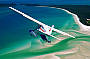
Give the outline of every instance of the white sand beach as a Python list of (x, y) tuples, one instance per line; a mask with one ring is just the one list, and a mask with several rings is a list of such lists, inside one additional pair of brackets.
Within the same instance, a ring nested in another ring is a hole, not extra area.
[(83, 31), (89, 31), (90, 30), (90, 26), (87, 26), (83, 24), (79, 21), (79, 18), (76, 14), (72, 13), (67, 10), (60, 8), (61, 9), (65, 11), (73, 16), (76, 23), (77, 24), (80, 26), (80, 30)]
[(73, 53), (77, 52), (78, 48), (73, 48), (73, 49), (65, 51), (52, 53), (43, 55), (38, 56), (30, 58), (26, 58), (29, 59), (62, 59), (59, 57), (55, 55), (61, 55)]
[[(67, 54), (74, 53), (78, 51), (78, 48), (73, 48), (73, 49), (65, 51), (52, 53), (38, 56), (30, 58), (26, 58), (29, 59), (62, 59), (59, 57), (55, 55), (62, 55)], [(76, 23), (77, 24), (79, 25), (80, 29), (79, 33), (80, 32), (87, 34), (89, 32), (90, 28), (90, 26), (87, 26), (83, 24), (79, 21), (79, 17), (75, 14), (70, 12), (67, 10), (61, 8), (56, 8), (58, 9), (64, 10), (65, 11), (73, 16)], [(48, 46), (50, 45), (46, 45), (46, 47), (51, 47), (53, 45)], [(56, 41), (55, 43), (53, 42), (55, 44), (59, 42), (60, 42), (60, 41)], [(59, 38), (62, 39), (61, 41), (63, 40), (66, 38)], [(49, 7), (51, 8), (55, 8), (57, 7)], [(42, 6), (37, 6), (40, 7), (44, 7)], [(43, 6), (46, 7), (48, 6)]]

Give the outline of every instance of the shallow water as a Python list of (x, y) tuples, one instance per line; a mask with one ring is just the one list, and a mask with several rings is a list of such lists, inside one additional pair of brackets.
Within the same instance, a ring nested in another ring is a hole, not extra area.
[[(44, 7), (27, 6), (13, 6), (17, 9), (25, 13), (42, 22), (50, 26), (55, 25), (55, 29), (56, 28), (60, 30), (64, 31), (71, 34), (72, 36), (73, 34), (76, 38), (75, 39), (67, 37), (67, 38), (67, 39), (64, 40), (56, 44), (51, 47), (43, 48), (41, 47), (44, 47), (46, 42), (45, 42), (41, 39), (39, 35), (41, 34), (37, 31), (34, 32), (36, 32), (38, 36), (36, 37), (30, 35), (29, 30), (32, 29), (36, 29), (38, 26), (38, 24), (34, 23), (35, 22), (29, 20), (17, 13), (11, 10), (7, 7), (0, 7), (0, 58), (3, 59), (12, 59), (13, 58), (18, 59), (22, 59), (20, 58), (24, 59), (30, 57), (41, 55), (47, 54), (51, 53), (56, 52), (64, 51), (75, 47), (76, 43), (77, 45), (76, 41), (86, 41), (90, 42), (90, 36), (87, 35), (82, 33), (77, 32), (75, 32), (80, 30), (78, 25), (75, 22), (72, 16), (72, 15), (69, 14), (62, 10), (54, 8)], [(58, 37), (65, 37), (67, 36), (64, 36), (60, 34), (56, 34), (56, 32), (53, 32), (55, 33), (51, 33), (56, 36), (61, 35)], [(54, 38), (47, 36), (49, 40), (54, 41), (52, 40), (56, 40)], [(80, 44), (82, 43), (77, 43)]]

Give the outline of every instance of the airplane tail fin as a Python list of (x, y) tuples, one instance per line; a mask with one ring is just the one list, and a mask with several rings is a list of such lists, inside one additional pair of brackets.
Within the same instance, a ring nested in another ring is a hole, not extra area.
[(54, 25), (52, 25), (52, 28), (54, 28)]
[(51, 25), (53, 26), (49, 29), (50, 35), (52, 32), (52, 28), (54, 28), (54, 25)]

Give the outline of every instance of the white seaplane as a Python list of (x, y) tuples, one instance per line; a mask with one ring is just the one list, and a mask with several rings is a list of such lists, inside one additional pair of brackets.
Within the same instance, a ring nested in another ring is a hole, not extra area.
[(70, 37), (75, 38), (75, 37), (69, 34), (59, 30), (54, 28), (54, 25), (52, 25), (52, 27), (49, 26), (37, 20), (26, 14), (12, 7), (9, 7), (10, 9), (20, 14), (28, 19), (33, 21), (39, 24), (40, 25), (42, 26), (37, 30), (39, 31), (54, 38), (60, 40), (62, 40), (58, 38), (50, 34), (52, 34), (52, 31), (56, 31), (56, 32)]

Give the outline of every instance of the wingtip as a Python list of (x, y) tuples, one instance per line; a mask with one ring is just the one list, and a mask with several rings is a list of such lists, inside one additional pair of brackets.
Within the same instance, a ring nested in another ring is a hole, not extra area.
[(75, 38), (74, 36), (73, 38)]
[(11, 8), (13, 7), (8, 7)]
[(10, 6), (9, 8), (11, 8)]

